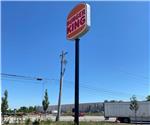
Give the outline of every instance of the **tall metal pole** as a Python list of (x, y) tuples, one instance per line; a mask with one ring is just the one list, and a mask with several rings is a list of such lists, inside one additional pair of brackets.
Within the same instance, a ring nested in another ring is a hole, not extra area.
[(79, 125), (79, 40), (81, 40), (77, 38), (76, 40), (75, 38), (75, 119), (74, 120), (76, 125)]
[(62, 90), (63, 78), (65, 70), (64, 63), (65, 65), (65, 59), (64, 58), (67, 53), (63, 53), (65, 52), (63, 50), (61, 56), (60, 54), (61, 58), (61, 66), (60, 79), (60, 84), (59, 93), (58, 106), (58, 112), (56, 117), (56, 121), (59, 121), (60, 116), (61, 112), (61, 102)]

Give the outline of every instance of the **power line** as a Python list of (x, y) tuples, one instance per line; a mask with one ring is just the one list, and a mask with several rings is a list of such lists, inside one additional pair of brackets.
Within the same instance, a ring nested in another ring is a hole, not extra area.
[(28, 82), (32, 83), (31, 82), (36, 84), (40, 84), (38, 83), (42, 84), (38, 81), (32, 80), (19, 79), (15, 78), (9, 78), (5, 77), (7, 78), (1, 78), (2, 80), (11, 81), (23, 83), (30, 83)]
[[(112, 96), (112, 95), (119, 96), (117, 95), (122, 96), (128, 97), (126, 96), (130, 96), (134, 95), (132, 93), (130, 94), (131, 93), (126, 93), (122, 92), (109, 90), (102, 88), (96, 88), (92, 86), (82, 85), (81, 83), (80, 87), (87, 90), (86, 93), (88, 91), (93, 92), (98, 94), (99, 93), (103, 93), (108, 94)], [(144, 97), (146, 96), (140, 95), (136, 95), (140, 97)], [(70, 86), (72, 85), (68, 84), (66, 84)]]
[[(118, 69), (118, 71), (126, 74), (129, 76), (130, 76), (138, 78), (143, 78), (141, 79), (149, 80), (149, 77), (147, 76), (142, 75), (133, 73), (120, 69)], [(148, 75), (148, 72), (147, 73)]]
[[(134, 94), (127, 94), (121, 95), (121, 94), (118, 96), (118, 94), (111, 93), (102, 91), (97, 91), (90, 89), (80, 86), (82, 88), (86, 90), (87, 91), (82, 92), (81, 96), (84, 94), (86, 94), (86, 97), (88, 95), (98, 97), (96, 98), (100, 98), (102, 95), (105, 95), (105, 98), (112, 97), (114, 98), (112, 99), (116, 99), (113, 97), (119, 97), (119, 98), (124, 97), (128, 98), (128, 99)], [(68, 88), (72, 88), (73, 86), (67, 84), (67, 86), (65, 85), (64, 87)], [(143, 95), (135, 95), (138, 96), (140, 98), (145, 98), (145, 96)], [(99, 96), (100, 94), (101, 96)]]
[[(94, 86), (93, 87), (93, 83), (92, 86), (89, 86), (86, 82), (82, 83), (84, 82), (80, 82), (80, 87), (88, 89), (95, 91), (100, 92), (100, 91), (112, 94), (121, 95), (132, 95), (130, 93), (126, 93), (118, 91), (111, 90), (98, 87)], [(71, 81), (63, 80), (70, 83), (74, 83), (75, 82)], [(138, 95), (141, 96), (142, 98), (142, 95)], [(91, 85), (91, 84), (90, 83), (90, 85)]]
[[(33, 77), (29, 76), (15, 75), (11, 74), (1, 73), (1, 76), (4, 77), (10, 78), (11, 76), (11, 78), (14, 77), (27, 80), (34, 80), (39, 81), (46, 80), (50, 81), (48, 80), (55, 80), (60, 81), (58, 79), (52, 78), (52, 79), (40, 77)], [(149, 85), (149, 83), (142, 83), (144, 84), (139, 84), (142, 85)], [(71, 82), (71, 83), (74, 81), (64, 80), (67, 82)], [(84, 82), (84, 83), (88, 83), (86, 82)], [(80, 83), (81, 83), (81, 82), (80, 81)], [(83, 82), (82, 82), (82, 83), (83, 83)]]
[(42, 81), (43, 79), (39, 77), (35, 77), (27, 76), (17, 75), (11, 74), (1, 73), (1, 75), (7, 77), (11, 77), (22, 78), (28, 80), (33, 80)]
[[(87, 85), (87, 82), (86, 85), (84, 81), (84, 83), (82, 82), (80, 82), (80, 87), (85, 89), (91, 91), (98, 93), (102, 93), (101, 92), (113, 95), (121, 95), (128, 96), (133, 94), (127, 93), (116, 91), (106, 89), (92, 86)], [(13, 82), (15, 78), (16, 82), (18, 80), (20, 80), (24, 82), (23, 80), (27, 81), (28, 80), (33, 81), (37, 83), (40, 83), (38, 82), (42, 80), (38, 80), (36, 79), (39, 77), (31, 77), (16, 75), (8, 74), (4, 74), (3, 72), (2, 76), (6, 78), (4, 78), (2, 79), (13, 80)], [(57, 79), (52, 79), (44, 78), (40, 78), (43, 80), (48, 81), (60, 81)], [(75, 83), (72, 81), (64, 80), (66, 83)], [(139, 95), (137, 96), (144, 97), (143, 95)], [(67, 84), (69, 85), (71, 84)]]

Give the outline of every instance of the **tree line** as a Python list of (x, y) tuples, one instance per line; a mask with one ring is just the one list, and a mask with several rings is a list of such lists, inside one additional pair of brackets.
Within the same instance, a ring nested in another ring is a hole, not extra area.
[[(18, 112), (29, 113), (36, 112), (36, 106), (31, 106), (27, 107), (23, 106), (18, 109), (13, 109), (15, 110), (9, 109), (7, 108), (9, 108), (8, 101), (8, 91), (6, 90), (5, 89), (4, 94), (1, 100), (2, 100), (1, 103), (1, 108), (2, 118), (4, 118), (4, 115), (8, 113), (15, 113), (13, 112), (18, 113)], [(50, 103), (49, 100), (47, 89), (45, 91), (44, 99), (42, 101), (43, 110), (46, 115), (46, 113)], [(136, 96), (132, 96), (132, 98), (130, 100), (131, 103), (130, 108), (131, 110), (135, 111), (135, 116), (138, 109), (138, 105), (137, 101)], [(112, 101), (105, 100), (104, 102), (118, 102), (118, 101), (114, 100), (110, 100)], [(146, 98), (146, 101), (150, 101), (150, 96), (149, 94)], [(123, 102), (124, 101), (120, 101), (119, 102)]]
[[(12, 114), (13, 113), (14, 114), (23, 112), (21, 113), (29, 113), (36, 112), (36, 106), (28, 106), (30, 107), (23, 106), (18, 109), (13, 109), (15, 110), (9, 109), (7, 108), (9, 108), (8, 101), (8, 91), (6, 90), (5, 89), (3, 97), (0, 99), (2, 100), (1, 103), (1, 108), (2, 120), (4, 120), (4, 115), (8, 114)], [(45, 114), (46, 114), (48, 107), (50, 103), (49, 102), (47, 89), (46, 88), (44, 98), (42, 102), (43, 110)]]

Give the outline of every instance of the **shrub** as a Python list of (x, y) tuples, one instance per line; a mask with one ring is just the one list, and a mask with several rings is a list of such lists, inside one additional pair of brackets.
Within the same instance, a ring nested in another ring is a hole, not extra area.
[(4, 124), (8, 125), (9, 124), (9, 120), (5, 121), (4, 120)]
[(40, 125), (40, 119), (36, 119), (31, 123), (34, 125)]
[(51, 124), (52, 122), (52, 120), (51, 119), (47, 119), (45, 122), (45, 124)]
[(25, 125), (29, 125), (31, 121), (29, 117), (28, 119), (25, 120)]

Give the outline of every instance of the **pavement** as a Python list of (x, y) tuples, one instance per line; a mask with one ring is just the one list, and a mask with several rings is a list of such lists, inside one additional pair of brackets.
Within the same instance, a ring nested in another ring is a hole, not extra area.
[[(83, 116), (78, 119), (81, 121), (106, 121), (105, 119), (103, 116)], [(60, 121), (73, 121), (74, 119), (74, 117), (70, 116), (61, 116)], [(110, 121), (114, 122), (115, 120), (115, 118), (112, 118), (108, 120), (107, 121)]]

